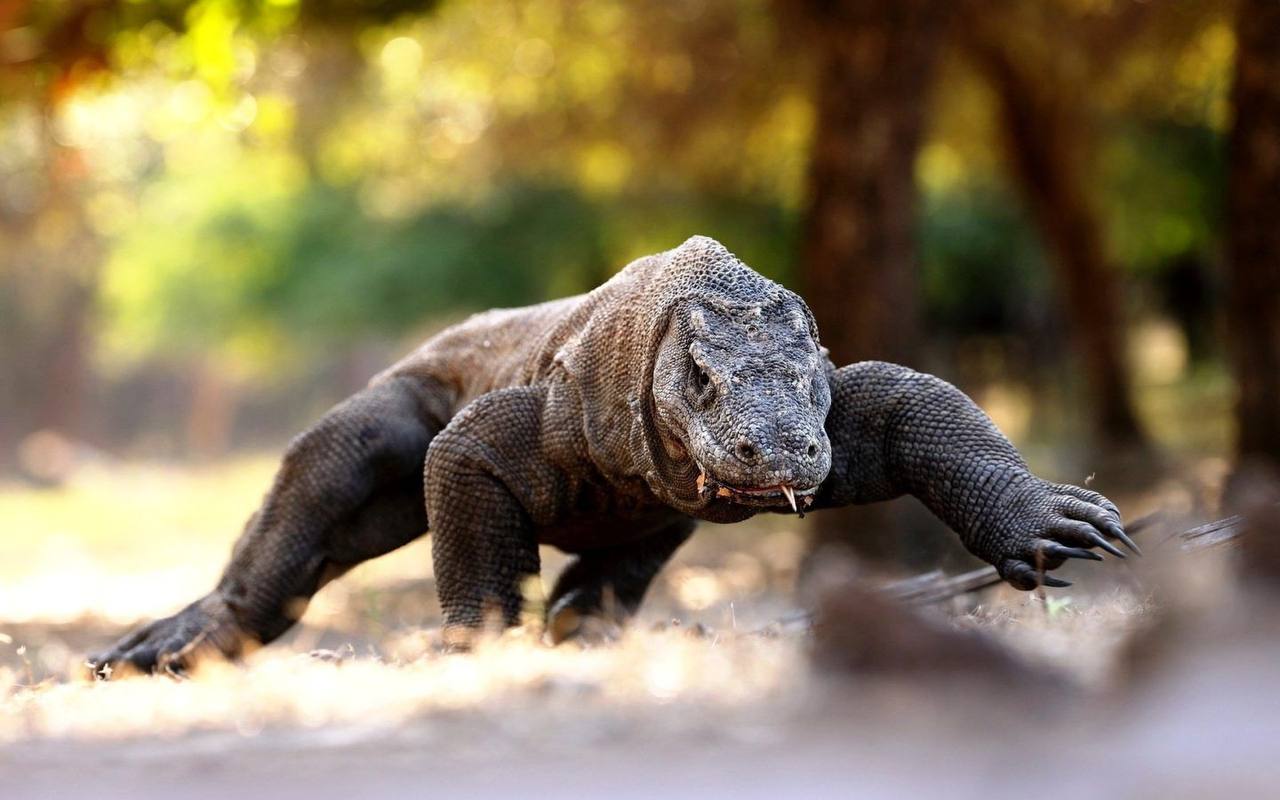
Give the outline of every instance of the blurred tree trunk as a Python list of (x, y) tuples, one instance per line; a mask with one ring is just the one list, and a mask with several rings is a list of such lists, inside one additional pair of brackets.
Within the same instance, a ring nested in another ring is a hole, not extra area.
[(816, 122), (808, 175), (809, 192), (801, 243), (801, 284), (819, 323), (823, 339), (837, 365), (870, 358), (912, 363), (918, 359), (917, 279), (914, 246), (915, 200), (914, 163), (922, 133), (924, 106), (948, 15), (945, 5), (922, 0), (835, 0), (802, 4), (809, 28), (809, 46), (817, 48)]
[(0, 405), (4, 410), (0, 428), (0, 469), (9, 469), (17, 463), (16, 452), (28, 435), (46, 429), (74, 438), (82, 433), (84, 396), (89, 384), (88, 350), (91, 319), (95, 303), (100, 245), (77, 197), (83, 167), (78, 151), (58, 144), (50, 131), (55, 108), (51, 103), (35, 106), (43, 125), (42, 187), (31, 209), (0, 211), (0, 291), (6, 295), (0, 309), (0, 371)]
[[(816, 50), (815, 125), (808, 174), (808, 203), (803, 220), (800, 249), (800, 284), (817, 319), (822, 338), (837, 365), (873, 358), (919, 365), (918, 284), (914, 234), (916, 203), (914, 164), (922, 135), (927, 96), (950, 13), (947, 5), (926, 0), (817, 0), (784, 4), (782, 12), (798, 23), (797, 46)], [(928, 543), (945, 540), (928, 535), (931, 522), (913, 508), (897, 506), (825, 512), (816, 519), (816, 546), (834, 543), (850, 546), (864, 555), (901, 562), (934, 554)]]
[(1148, 442), (1132, 406), (1126, 361), (1122, 295), (1114, 266), (1107, 262), (1102, 231), (1082, 183), (1087, 171), (1090, 130), (1073, 90), (1064, 91), (1025, 69), (999, 43), (979, 35), (970, 39), (970, 49), (998, 97), (1004, 140), (1011, 171), (1048, 249), (1062, 295), (1072, 344), (1084, 369), (1091, 396), (1089, 411), (1094, 435), (1111, 453), (1116, 446), (1132, 451), (1145, 451)]
[(321, 166), (321, 152), (323, 141), (340, 109), (349, 104), (353, 94), (359, 91), (359, 83), (364, 63), (358, 44), (348, 31), (336, 30), (317, 27), (310, 29), (307, 44), (307, 79), (298, 83), (295, 92), (297, 114), (294, 132), (294, 144), (313, 177), (325, 178)]
[(1228, 207), (1228, 325), (1239, 392), (1237, 410), (1237, 454), (1241, 461), (1266, 461), (1280, 467), (1280, 4), (1274, 0), (1243, 0), (1238, 7), (1236, 73), (1232, 96), (1235, 119), (1229, 140)]
[[(106, 63), (98, 13), (110, 10), (100, 4), (85, 4), (61, 16), (55, 14), (56, 26), (43, 34), (41, 58), (0, 63), (0, 96), (10, 108), (31, 114), (38, 129), (39, 152), (31, 165), (40, 173), (28, 204), (0, 209), (0, 291), (8, 295), (0, 305), (4, 318), (0, 323), (0, 382), (9, 384), (0, 393), (6, 419), (0, 425), (0, 469), (8, 469), (16, 462), (15, 451), (29, 434), (48, 428), (76, 438), (83, 430), (83, 399), (89, 384), (89, 340), (96, 297), (101, 243), (84, 210), (82, 193), (87, 169), (77, 148), (59, 143), (54, 130), (60, 104), (70, 95), (79, 77)], [(0, 31), (38, 21), (31, 3), (9, 3), (0, 12)]]

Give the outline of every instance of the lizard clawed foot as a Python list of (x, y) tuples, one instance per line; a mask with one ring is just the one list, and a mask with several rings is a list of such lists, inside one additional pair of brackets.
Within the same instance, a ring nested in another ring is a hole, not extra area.
[(1033, 494), (1022, 498), (1026, 515), (1016, 523), (1021, 529), (1014, 538), (1016, 545), (995, 562), (1001, 577), (1017, 589), (1030, 590), (1042, 585), (1055, 588), (1070, 586), (1071, 582), (1046, 574), (1071, 559), (1100, 561), (1104, 558), (1091, 548), (1099, 548), (1118, 558), (1125, 558), (1127, 554), (1114, 543), (1121, 543), (1135, 554), (1141, 555), (1139, 548), (1125, 532), (1118, 509), (1112, 502), (1097, 492), (1066, 484), (1053, 484), (1038, 482), (1027, 490)]
[(104, 680), (130, 673), (164, 673), (175, 677), (185, 675), (199, 658), (214, 655), (233, 659), (242, 652), (245, 639), (224, 601), (216, 595), (212, 594), (188, 606), (176, 615), (153, 622), (122, 638), (109, 648), (88, 658), (87, 663), (93, 677)]
[(607, 644), (618, 640), (622, 632), (622, 623), (599, 609), (589, 610), (576, 607), (572, 601), (574, 596), (572, 593), (553, 604), (547, 615), (547, 635), (553, 645), (558, 645), (567, 641), (572, 641), (588, 646)]

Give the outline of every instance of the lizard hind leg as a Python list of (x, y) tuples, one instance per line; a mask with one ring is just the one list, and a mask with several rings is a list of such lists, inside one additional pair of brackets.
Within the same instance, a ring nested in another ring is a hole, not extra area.
[(620, 627), (636, 613), (653, 579), (676, 551), (690, 536), (696, 524), (693, 519), (681, 518), (667, 524), (648, 536), (620, 545), (593, 550), (580, 554), (561, 574), (552, 593), (548, 606), (547, 630), (552, 642), (557, 644), (571, 639), (587, 643), (614, 639)]
[(235, 658), (245, 649), (275, 640), (295, 623), (309, 600), (322, 585), (359, 562), (383, 554), (426, 533), (427, 526), (419, 474), (430, 441), (444, 425), (445, 395), (433, 382), (400, 376), (376, 384), (341, 403), (289, 445), (273, 484), (260, 509), (251, 516), (215, 589), (173, 616), (153, 622), (88, 659), (94, 674), (105, 678), (119, 670), (181, 672), (205, 652)]

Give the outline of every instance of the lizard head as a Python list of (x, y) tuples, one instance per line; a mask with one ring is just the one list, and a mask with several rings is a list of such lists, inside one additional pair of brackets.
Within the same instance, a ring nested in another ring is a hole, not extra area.
[(656, 355), (652, 389), (659, 430), (669, 454), (691, 463), (699, 504), (724, 503), (761, 508), (804, 508), (831, 467), (831, 447), (823, 425), (831, 405), (827, 356), (818, 343), (814, 319), (801, 298), (773, 283), (769, 293), (741, 300), (715, 296), (686, 299), (675, 307)]

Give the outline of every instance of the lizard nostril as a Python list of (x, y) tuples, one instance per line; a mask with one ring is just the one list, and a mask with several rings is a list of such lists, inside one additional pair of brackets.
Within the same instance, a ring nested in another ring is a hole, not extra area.
[(758, 450), (753, 444), (746, 440), (742, 440), (736, 445), (735, 452), (738, 458), (747, 462), (753, 462), (758, 456)]
[(808, 446), (806, 450), (807, 456), (810, 458), (814, 458), (818, 453), (818, 446), (816, 442), (811, 441)]

